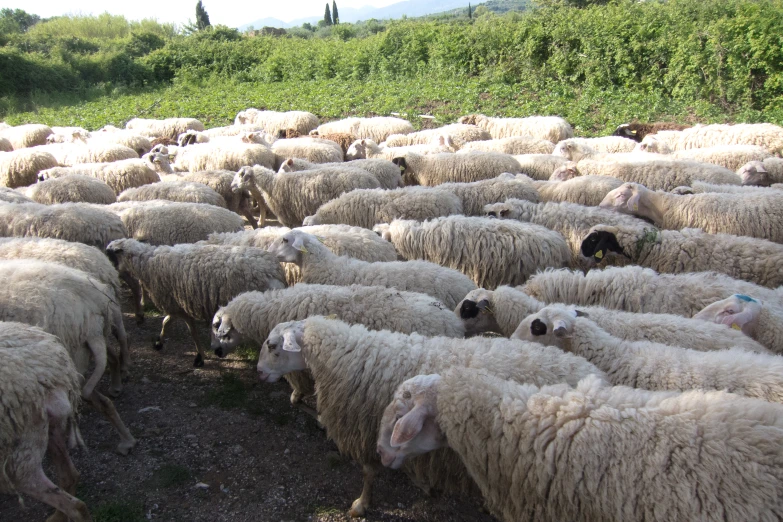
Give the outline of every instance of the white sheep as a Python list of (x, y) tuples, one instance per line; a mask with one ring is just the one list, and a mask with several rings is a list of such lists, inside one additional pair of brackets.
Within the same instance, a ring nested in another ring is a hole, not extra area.
[(6, 152), (0, 152), (0, 186), (14, 188), (31, 185), (37, 181), (40, 172), (50, 168), (57, 167), (58, 163), (56, 158), (48, 152), (42, 151), (35, 148), (29, 148)]
[(549, 180), (553, 173), (559, 168), (569, 163), (569, 160), (561, 156), (557, 156), (549, 154), (525, 154), (513, 156), (519, 165), (521, 172), (536, 180)]
[(514, 136), (506, 138), (469, 142), (459, 147), (459, 153), (467, 153), (471, 151), (496, 152), (505, 154), (518, 155), (538, 154), (545, 155), (552, 154), (555, 146), (551, 141), (538, 139), (528, 136)]
[(13, 150), (13, 146), (10, 141), (6, 138), (0, 136), (0, 152), (9, 152)]
[(779, 243), (783, 242), (783, 227), (778, 226), (783, 220), (783, 208), (777, 191), (773, 190), (768, 193), (737, 194), (733, 193), (706, 193), (690, 195), (679, 195), (650, 190), (638, 183), (625, 183), (618, 188), (608, 193), (599, 206), (648, 219), (663, 229), (676, 230), (687, 228), (699, 228), (708, 233), (719, 233), (759, 238)]
[[(86, 505), (75, 496), (79, 476), (68, 454), (68, 447), (81, 442), (76, 421), (79, 404), (79, 376), (66, 350), (57, 338), (35, 327), (15, 322), (0, 322), (0, 407), (4, 412), (0, 420), (0, 460), (3, 464), (3, 472), (0, 478), (0, 494), (28, 495), (59, 510), (50, 520), (63, 516), (75, 522), (88, 522), (91, 518)], [(43, 467), (43, 459), (47, 449), (57, 472), (58, 486), (46, 476)]]
[(0, 187), (0, 202), (13, 203), (34, 203), (34, 201), (26, 196), (22, 194), (18, 191), (7, 187)]
[(260, 165), (267, 168), (274, 168), (276, 161), (276, 156), (267, 146), (258, 144), (234, 143), (219, 142), (193, 145), (179, 149), (176, 155), (176, 159), (172, 166), (175, 171), (184, 172), (192, 172), (208, 170), (229, 170), (236, 171), (245, 166)]
[[(625, 137), (617, 136), (603, 136), (605, 137), (587, 138), (571, 138), (558, 142), (551, 154), (565, 157), (571, 161), (578, 161), (583, 157), (591, 155), (591, 153), (606, 154), (623, 153), (632, 152), (637, 144), (634, 140)], [(584, 148), (582, 152), (576, 152), (581, 147), (573, 148), (569, 144), (575, 144)]]
[(772, 184), (769, 186), (756, 186), (744, 185), (740, 186), (734, 185), (720, 185), (701, 182), (694, 182), (689, 186), (677, 187), (671, 191), (672, 194), (685, 195), (705, 193), (724, 193), (747, 194), (773, 194), (772, 190), (783, 190), (783, 184)]
[(538, 192), (532, 180), (524, 176), (518, 175), (508, 175), (486, 180), (467, 183), (443, 183), (434, 188), (451, 192), (460, 198), (465, 216), (479, 216), (484, 214), (484, 207), (488, 204), (504, 201), (510, 198), (513, 199), (537, 202), (539, 198)]
[[(320, 206), (346, 192), (359, 188), (379, 188), (380, 184), (376, 178), (368, 172), (353, 168), (339, 171), (333, 168), (308, 170), (300, 173), (278, 173), (257, 165), (253, 167), (243, 167), (237, 173), (232, 184), (233, 190), (247, 190), (258, 202), (264, 202), (277, 217), (280, 223), (286, 226), (300, 226), (305, 217), (315, 213)], [(262, 214), (258, 225), (264, 225), (265, 212), (262, 208)]]
[(77, 203), (111, 204), (117, 200), (114, 189), (102, 181), (93, 177), (78, 175), (69, 175), (42, 181), (30, 186), (23, 190), (25, 195), (38, 203), (45, 204), (66, 203), (70, 202)]
[[(579, 306), (580, 310), (585, 313), (602, 328), (615, 337), (632, 341), (643, 340), (674, 346), (682, 346), (701, 351), (723, 350), (733, 348), (759, 353), (771, 353), (766, 348), (741, 332), (722, 324), (715, 324), (671, 314), (626, 312), (595, 306)], [(479, 335), (487, 333), (496, 333), (508, 337), (512, 336), (520, 324), (526, 317), (543, 309), (547, 304), (532, 297), (517, 288), (502, 285), (494, 290), (478, 289), (471, 292), (457, 306), (453, 312), (462, 319), (467, 335)]]
[(336, 163), (329, 163), (321, 164), (313, 163), (300, 159), (290, 158), (282, 163), (278, 172), (297, 172), (314, 169), (335, 167), (339, 168), (354, 167), (365, 171), (375, 176), (379, 183), (381, 188), (388, 189), (400, 188), (404, 187), (399, 167), (391, 161), (382, 159), (362, 159)]
[(15, 204), (7, 203), (0, 203), (0, 237), (26, 237), (30, 236), (52, 238), (78, 242), (93, 246), (103, 250), (108, 243), (115, 239), (125, 237), (127, 232), (121, 220), (111, 212), (89, 204), (72, 203), (45, 205), (34, 203)]
[(781, 516), (780, 494), (783, 489), (783, 459), (778, 447), (783, 443), (782, 406), (721, 392), (654, 392), (624, 387), (612, 387), (590, 375), (574, 387), (564, 384), (542, 387), (486, 372), (456, 367), (439, 375), (420, 375), (405, 382), (397, 389), (385, 413), (394, 427), (388, 443), (396, 449), (396, 461), (447, 447), (456, 452), (479, 487), (490, 512), (505, 522), (525, 520), (591, 520), (613, 522), (635, 520), (662, 522), (677, 520), (725, 521), (774, 520)]
[(671, 273), (713, 271), (761, 285), (774, 288), (783, 285), (783, 245), (762, 239), (724, 234), (709, 234), (697, 229), (684, 229), (680, 231), (660, 230), (641, 222), (627, 224), (617, 223), (595, 226), (582, 236), (581, 253), (585, 258), (591, 258), (600, 263), (613, 253), (634, 264), (650, 268), (661, 273)]
[(0, 138), (4, 138), (10, 142), (14, 150), (47, 144), (46, 138), (52, 133), (52, 129), (48, 126), (39, 124), (25, 124), (27, 125), (11, 126), (0, 129)]
[[(526, 293), (537, 299), (547, 303), (564, 303), (582, 306), (593, 305), (633, 312), (669, 313), (689, 317), (706, 310), (699, 320), (706, 316), (719, 322), (725, 317), (729, 320), (728, 324), (752, 337), (767, 348), (777, 353), (783, 353), (783, 303), (780, 295), (774, 290), (712, 272), (676, 274), (658, 274), (653, 270), (636, 266), (600, 270), (591, 270), (587, 274), (565, 270), (548, 271), (535, 275), (527, 281), (523, 288)], [(733, 297), (735, 295), (750, 296), (752, 302)]]
[(173, 246), (151, 246), (129, 238), (111, 242), (107, 249), (107, 254), (121, 274), (126, 274), (138, 280), (155, 306), (165, 314), (161, 331), (154, 344), (156, 350), (162, 350), (166, 326), (172, 318), (181, 318), (186, 322), (197, 351), (194, 367), (204, 366), (204, 352), (197, 339), (196, 322), (210, 322), (218, 309), (240, 293), (249, 291), (285, 288), (285, 276), (282, 268), (273, 256), (258, 248), (236, 247), (222, 248), (216, 245), (181, 244)]
[(357, 189), (346, 193), (320, 206), (314, 215), (306, 217), (303, 222), (306, 225), (342, 224), (371, 229), (378, 223), (389, 223), (397, 218), (423, 220), (443, 216), (463, 213), (463, 206), (460, 198), (448, 191), (426, 187), (408, 187), (392, 190), (376, 189)]
[(405, 183), (429, 186), (450, 182), (470, 182), (493, 178), (503, 173), (521, 173), (520, 166), (512, 156), (496, 153), (475, 151), (468, 154), (459, 154), (443, 153), (424, 155), (413, 153), (408, 153), (393, 160), (401, 169)]
[(392, 243), (403, 258), (410, 260), (421, 259), (460, 271), (468, 276), (479, 286), (491, 288), (504, 284), (521, 284), (532, 274), (543, 268), (568, 266), (571, 256), (567, 243), (561, 235), (542, 226), (507, 220), (500, 220), (481, 217), (449, 216), (422, 222), (407, 220), (394, 220), (380, 232)]
[(679, 150), (672, 152), (671, 156), (676, 159), (694, 161), (715, 164), (736, 171), (744, 165), (752, 161), (762, 161), (773, 156), (766, 148), (755, 145), (722, 145), (722, 146), (694, 149)]
[(563, 181), (535, 181), (534, 184), (539, 193), (539, 197), (542, 202), (566, 202), (588, 206), (598, 206), (608, 193), (622, 185), (623, 181), (619, 179), (607, 176), (579, 176)]
[(454, 270), (424, 261), (388, 262), (379, 262), (371, 263), (347, 257), (339, 257), (333, 253), (314, 236), (298, 230), (292, 230), (274, 241), (267, 250), (275, 254), (280, 262), (294, 263), (301, 267), (302, 281), (306, 283), (329, 284), (346, 286), (354, 284), (361, 284), (367, 286), (382, 286), (408, 291), (415, 291), (428, 294), (438, 299), (451, 309), (470, 291), (476, 286), (464, 275)]
[(129, 159), (113, 162), (80, 164), (70, 167), (58, 167), (43, 169), (38, 175), (38, 179), (42, 181), (49, 179), (72, 175), (80, 175), (93, 177), (109, 185), (117, 195), (127, 189), (161, 181), (160, 177), (144, 159)]
[(122, 145), (135, 151), (139, 157), (151, 151), (152, 145), (151, 140), (145, 136), (131, 131), (118, 129), (113, 132), (99, 132), (90, 133), (88, 143), (102, 143)]
[(764, 148), (770, 153), (778, 156), (783, 154), (783, 127), (767, 123), (758, 124), (725, 124), (699, 125), (679, 131), (660, 131), (655, 136), (675, 151), (687, 149), (702, 148), (731, 145), (756, 145)]
[[(68, 351), (78, 371), (85, 379), (81, 392), (82, 397), (106, 417), (118, 433), (121, 440), (116, 450), (126, 455), (137, 443), (121, 420), (111, 400), (99, 392), (97, 388), (108, 363), (111, 383), (110, 392), (115, 396), (122, 390), (121, 373), (129, 364), (127, 339), (122, 321), (122, 311), (111, 289), (85, 273), (62, 265), (30, 259), (0, 261), (0, 321), (14, 320), (37, 326), (58, 337)], [(120, 343), (120, 354), (108, 345), (108, 338), (112, 330)], [(94, 366), (88, 377), (91, 358)]]
[(117, 214), (126, 228), (128, 237), (154, 245), (174, 245), (180, 243), (192, 243), (206, 239), (211, 233), (222, 232), (235, 232), (243, 229), (243, 221), (241, 217), (226, 209), (209, 204), (176, 202), (160, 200), (138, 202), (123, 202), (107, 206), (107, 209)]
[(589, 314), (560, 305), (550, 305), (524, 319), (511, 337), (518, 339), (558, 347), (569, 353), (584, 357), (606, 373), (611, 384), (654, 390), (684, 391), (694, 389), (711, 390), (723, 390), (740, 395), (778, 403), (783, 402), (783, 358), (775, 355), (748, 353), (738, 349), (704, 352), (677, 346), (669, 346), (644, 340), (630, 341), (614, 337), (590, 319)]
[(150, 184), (135, 188), (126, 189), (117, 197), (117, 201), (139, 201), (164, 200), (182, 202), (201, 203), (226, 208), (226, 203), (223, 197), (205, 184), (186, 181), (162, 181), (164, 182)]
[(778, 184), (783, 183), (783, 158), (775, 157), (771, 157), (761, 161), (754, 161), (744, 165), (738, 169), (737, 173), (743, 181), (743, 185), (761, 185)]
[(318, 126), (316, 130), (317, 134), (342, 133), (347, 133), (355, 135), (361, 139), (368, 138), (378, 143), (385, 141), (388, 137), (394, 134), (408, 134), (414, 131), (412, 124), (408, 121), (403, 119), (391, 117), (378, 117), (362, 118), (352, 117), (341, 120), (325, 123)]
[(289, 158), (298, 158), (306, 160), (313, 163), (325, 163), (342, 162), (344, 158), (342, 149), (336, 142), (315, 138), (304, 137), (300, 138), (276, 140), (270, 149), (277, 155), (277, 159), (275, 163), (275, 170), (279, 169), (282, 163)]
[[(460, 339), (383, 331), (371, 331), (362, 325), (349, 325), (341, 321), (312, 316), (305, 321), (279, 324), (270, 335), (260, 353), (258, 368), (261, 381), (274, 382), (287, 373), (309, 369), (314, 377), (319, 419), (340, 451), (362, 464), (364, 475), (363, 491), (350, 510), (351, 516), (363, 516), (369, 505), (373, 479), (380, 463), (386, 460), (382, 445), (375, 446), (379, 436), (379, 420), (396, 387), (410, 376), (458, 366), (489, 369), (495, 374), (521, 382), (542, 384), (566, 382), (574, 384), (587, 375), (594, 374), (601, 375), (600, 371), (582, 358), (566, 354), (555, 348), (505, 339), (478, 338)], [(440, 452), (431, 458), (426, 457), (410, 463), (406, 471), (414, 475), (418, 483), (455, 492), (472, 492), (475, 488), (457, 459), (449, 452)]]
[(138, 155), (133, 149), (120, 145), (115, 144), (98, 142), (99, 143), (90, 142), (92, 143), (67, 143), (55, 144), (37, 147), (34, 150), (50, 153), (57, 161), (60, 166), (68, 167), (82, 164), (93, 163), (105, 163), (131, 159), (139, 159)]
[(370, 139), (362, 139), (354, 141), (347, 150), (345, 156), (346, 160), (369, 159), (382, 159), (391, 161), (398, 157), (403, 156), (408, 153), (414, 153), (422, 155), (438, 154), (443, 153), (452, 153), (456, 150), (447, 137), (441, 137), (429, 144), (422, 144), (394, 147), (387, 146), (383, 144), (379, 145), (374, 141)]
[(457, 123), (431, 129), (423, 130), (406, 134), (396, 134), (388, 136), (385, 141), (386, 147), (402, 147), (406, 146), (432, 144), (433, 140), (437, 140), (442, 136), (448, 136), (450, 140), (456, 148), (461, 148), (467, 143), (479, 141), (490, 140), (491, 136), (487, 131), (476, 126)]
[(181, 134), (188, 130), (205, 131), (203, 123), (196, 119), (192, 118), (170, 118), (161, 120), (151, 119), (134, 118), (126, 123), (126, 129), (135, 131), (145, 136), (153, 138), (168, 138), (174, 140)]
[(226, 208), (231, 211), (244, 216), (253, 228), (257, 227), (257, 220), (253, 215), (250, 194), (246, 191), (234, 191), (230, 187), (236, 172), (225, 170), (212, 170), (189, 173), (171, 174), (162, 176), (160, 181), (179, 181), (193, 183), (204, 184), (220, 195), (226, 203)]
[(494, 140), (515, 136), (530, 136), (534, 138), (545, 140), (555, 143), (573, 137), (573, 130), (570, 124), (562, 118), (554, 116), (533, 116), (522, 118), (494, 118), (479, 114), (472, 114), (459, 118), (459, 123), (473, 124), (488, 131)]
[(254, 108), (250, 108), (239, 112), (235, 118), (234, 126), (240, 126), (255, 125), (271, 135), (276, 136), (282, 131), (292, 129), (302, 134), (306, 134), (320, 125), (318, 118), (312, 113), (301, 111), (297, 111), (279, 112), (266, 110), (262, 111)]
[(236, 136), (248, 132), (253, 132), (262, 131), (265, 129), (262, 125), (254, 123), (247, 124), (236, 124), (227, 126), (211, 128), (201, 132), (209, 138), (229, 136)]

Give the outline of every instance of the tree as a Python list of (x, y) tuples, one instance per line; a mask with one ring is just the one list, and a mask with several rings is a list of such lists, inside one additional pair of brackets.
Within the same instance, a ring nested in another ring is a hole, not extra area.
[(208, 15), (202, 4), (202, 0), (198, 0), (196, 7), (196, 26), (198, 30), (202, 30), (206, 28), (211, 26), (210, 20)]
[(41, 20), (39, 16), (30, 14), (20, 9), (12, 10), (8, 8), (0, 9), (0, 33), (21, 33), (26, 32), (29, 28), (37, 23)]
[(332, 14), (331, 12), (333, 25), (337, 25), (339, 22), (339, 18), (338, 11), (335, 0), (333, 0), (332, 5)]
[(332, 25), (332, 19), (330, 10), (329, 5), (327, 2), (325, 8), (324, 18), (323, 20), (325, 25), (330, 26)]
[(471, 5), (469, 2), (468, 9), (468, 18), (471, 19), (472, 19), (472, 16)]

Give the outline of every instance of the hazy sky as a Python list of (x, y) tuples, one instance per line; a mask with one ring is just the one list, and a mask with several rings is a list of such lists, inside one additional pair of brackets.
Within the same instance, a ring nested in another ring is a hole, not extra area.
[[(184, 23), (195, 18), (195, 7), (197, 0), (122, 0), (108, 2), (104, 0), (77, 0), (73, 2), (66, 2), (51, 0), (1, 0), (0, 7), (18, 8), (43, 17), (67, 14), (98, 14), (107, 11), (113, 14), (120, 14), (129, 19), (156, 18), (162, 22)], [(312, 16), (323, 16), (325, 0), (288, 0), (272, 1), (258, 0), (254, 1), (230, 0), (202, 0), (212, 24), (222, 24), (230, 26), (239, 26), (261, 18), (272, 17), (285, 21)], [(341, 7), (360, 7), (366, 5), (381, 7), (395, 3), (401, 0), (337, 0), (338, 12)]]

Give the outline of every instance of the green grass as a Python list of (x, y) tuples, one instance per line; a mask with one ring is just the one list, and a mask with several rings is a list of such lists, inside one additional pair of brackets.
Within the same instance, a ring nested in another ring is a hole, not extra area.
[(176, 464), (164, 464), (161, 468), (154, 473), (151, 481), (156, 487), (163, 488), (168, 488), (180, 486), (186, 484), (191, 481), (192, 475), (190, 471), (187, 467)]
[(91, 509), (91, 512), (94, 522), (146, 522), (143, 504), (137, 501), (120, 500), (111, 502), (103, 503)]
[(235, 353), (242, 359), (249, 362), (256, 362), (258, 359), (258, 355), (259, 351), (258, 347), (253, 345), (247, 344), (248, 345), (242, 344), (235, 349)]
[(235, 375), (228, 373), (224, 373), (217, 388), (209, 391), (206, 395), (205, 399), (206, 405), (213, 405), (223, 409), (244, 408), (248, 402), (248, 392), (247, 387), (241, 379)]
[[(512, 85), (484, 78), (452, 78), (422, 77), (414, 80), (385, 81), (381, 80), (317, 80), (305, 82), (255, 83), (216, 78), (201, 85), (179, 82), (167, 87), (132, 91), (121, 89), (106, 93), (97, 88), (89, 91), (80, 102), (72, 95), (38, 94), (23, 103), (27, 112), (15, 112), (8, 107), (4, 116), (0, 99), (0, 115), (8, 124), (39, 123), (95, 129), (107, 124), (122, 126), (133, 117), (159, 118), (181, 116), (200, 118), (207, 127), (231, 124), (237, 111), (252, 107), (280, 110), (307, 110), (326, 120), (341, 118), (352, 115), (385, 115), (399, 113), (411, 120), (415, 126), (438, 126), (455, 121), (461, 115), (479, 111), (488, 115), (521, 116), (536, 114), (558, 114), (570, 121), (578, 135), (602, 135), (612, 131), (619, 124), (635, 118), (646, 120), (670, 120), (686, 122), (751, 121), (783, 119), (783, 107), (780, 115), (753, 112), (731, 113), (707, 101), (689, 105), (658, 94), (568, 86), (559, 84), (537, 89), (520, 84)], [(419, 114), (431, 114), (437, 118), (431, 123), (419, 118)]]

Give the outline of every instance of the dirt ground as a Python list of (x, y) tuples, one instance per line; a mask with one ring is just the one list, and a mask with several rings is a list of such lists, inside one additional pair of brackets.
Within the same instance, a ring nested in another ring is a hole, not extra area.
[[(143, 326), (136, 326), (126, 301), (125, 325), (129, 336), (133, 365), (129, 381), (114, 405), (139, 443), (128, 457), (115, 453), (118, 437), (106, 420), (89, 407), (83, 407), (80, 426), (87, 448), (74, 451), (73, 459), (82, 476), (76, 495), (88, 504), (95, 522), (192, 521), (351, 521), (346, 512), (361, 490), (360, 466), (341, 456), (310, 416), (289, 406), (290, 389), (284, 381), (270, 386), (257, 380), (255, 368), (255, 353), (249, 349), (219, 361), (210, 353), (202, 370), (191, 367), (196, 353), (183, 322), (171, 323), (165, 348), (160, 352), (152, 350), (152, 340), (160, 328), (161, 315), (149, 313)], [(372, 508), (365, 517), (370, 521), (465, 522), (494, 522), (477, 503), (451, 497), (429, 497), (413, 486), (404, 474), (386, 470), (377, 477)], [(51, 509), (27, 497), (23, 508), (15, 497), (0, 495), (0, 521), (45, 521)], [(201, 332), (206, 343), (208, 332), (206, 325)], [(106, 391), (108, 384), (105, 377), (101, 388)]]

